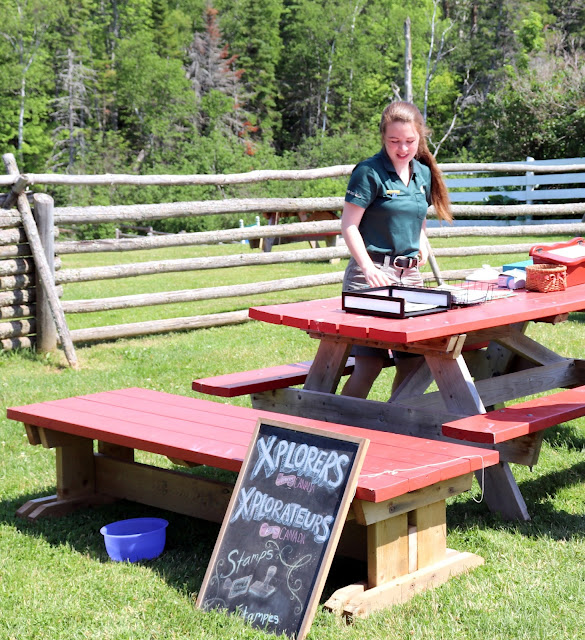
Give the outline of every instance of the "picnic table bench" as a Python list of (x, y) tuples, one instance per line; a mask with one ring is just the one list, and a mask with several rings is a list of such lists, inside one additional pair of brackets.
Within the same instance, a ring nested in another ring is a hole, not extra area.
[[(280, 365), (258, 369), (226, 374), (193, 380), (192, 389), (198, 392), (221, 397), (233, 397), (278, 389), (305, 383), (313, 361), (302, 362)], [(354, 369), (354, 357), (348, 358), (343, 371), (343, 375), (349, 375)]]
[(331, 423), (286, 415), (138, 388), (130, 388), (8, 408), (7, 417), (24, 423), (30, 444), (56, 449), (56, 495), (29, 500), (16, 513), (30, 520), (46, 516), (59, 516), (85, 506), (122, 498), (216, 522), (222, 522), (234, 485), (198, 475), (196, 470), (177, 470), (135, 460), (135, 450), (166, 456), (176, 464), (189, 467), (204, 465), (238, 472), (258, 420), (262, 417), (369, 438), (369, 446), (338, 552), (367, 561), (367, 580), (338, 589), (326, 603), (327, 608), (356, 617), (404, 600), (484, 562), (474, 554), (449, 550), (446, 545), (446, 499), (469, 489), (475, 472), (498, 463), (498, 453), (461, 445)]

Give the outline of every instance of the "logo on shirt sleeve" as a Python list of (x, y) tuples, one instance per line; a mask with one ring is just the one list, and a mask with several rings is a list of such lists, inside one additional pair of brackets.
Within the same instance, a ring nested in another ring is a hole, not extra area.
[(347, 194), (356, 198), (360, 199), (364, 199), (364, 196), (358, 192), (353, 191), (349, 189), (347, 189), (346, 194)]

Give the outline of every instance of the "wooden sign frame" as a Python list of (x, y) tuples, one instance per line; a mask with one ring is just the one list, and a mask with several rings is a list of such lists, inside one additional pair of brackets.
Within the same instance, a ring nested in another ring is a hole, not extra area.
[(369, 440), (266, 418), (259, 418), (224, 518), (197, 600), (197, 607), (207, 610), (223, 609), (240, 615), (253, 625), (267, 631), (303, 640), (310, 628), (355, 491)]

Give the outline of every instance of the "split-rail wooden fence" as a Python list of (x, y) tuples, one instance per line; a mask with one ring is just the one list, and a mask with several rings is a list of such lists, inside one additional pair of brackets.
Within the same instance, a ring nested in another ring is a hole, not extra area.
[[(225, 175), (71, 175), (19, 173), (14, 157), (7, 153), (3, 158), (8, 174), (0, 177), (0, 191), (4, 187), (8, 192), (0, 196), (0, 343), (3, 349), (34, 347), (41, 351), (51, 351), (60, 343), (71, 366), (78, 366), (73, 344), (243, 322), (247, 320), (247, 310), (84, 329), (69, 330), (66, 319), (67, 314), (205, 300), (305, 288), (310, 299), (312, 286), (341, 283), (343, 271), (257, 283), (86, 300), (60, 300), (63, 290), (69, 283), (124, 278), (147, 274), (305, 261), (324, 262), (347, 258), (349, 253), (345, 245), (268, 252), (263, 250), (218, 258), (204, 257), (74, 269), (62, 269), (60, 256), (67, 254), (118, 252), (256, 240), (268, 242), (276, 238), (340, 233), (340, 219), (245, 227), (223, 230), (81, 241), (61, 239), (58, 228), (64, 225), (114, 223), (121, 225), (143, 225), (166, 218), (254, 212), (258, 215), (275, 213), (302, 218), (308, 212), (341, 211), (344, 197), (232, 199), (115, 206), (57, 207), (48, 193), (29, 194), (29, 186), (40, 185), (48, 192), (52, 185), (232, 185), (274, 180), (311, 180), (350, 175), (353, 165), (294, 171), (262, 171)], [(576, 186), (585, 182), (585, 158), (539, 162), (440, 165), (453, 191), (452, 201), (472, 200), (463, 204), (453, 204), (454, 217), (478, 220), (478, 226), (444, 225), (427, 229), (428, 238), (474, 236), (584, 235), (585, 189)], [(435, 257), (528, 252), (527, 243), (477, 247), (451, 247), (434, 250)], [(490, 227), (480, 226), (480, 220), (495, 217), (514, 220), (520, 216), (545, 216), (542, 224)], [(486, 197), (508, 194), (513, 187), (515, 199), (533, 204), (484, 204)], [(562, 189), (563, 203), (550, 203), (567, 183), (571, 189)], [(449, 272), (443, 277), (461, 277), (462, 273)], [(560, 217), (571, 222), (549, 224)], [(432, 207), (428, 217), (435, 217)]]

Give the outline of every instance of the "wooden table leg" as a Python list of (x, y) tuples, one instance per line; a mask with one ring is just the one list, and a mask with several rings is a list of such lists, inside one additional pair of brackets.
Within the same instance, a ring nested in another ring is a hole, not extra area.
[(329, 393), (335, 393), (351, 350), (351, 344), (343, 342), (338, 342), (324, 339), (320, 341), (318, 349), (305, 382), (304, 389)]
[[(442, 397), (448, 410), (463, 415), (471, 415), (487, 412), (474, 384), (464, 359), (460, 355), (456, 360), (427, 356), (427, 362), (434, 375)], [(484, 484), (484, 498), (490, 510), (501, 513), (505, 519), (530, 520), (526, 504), (508, 464), (502, 461), (500, 464), (483, 470), (480, 481)]]
[(363, 617), (374, 611), (396, 604), (405, 602), (417, 593), (444, 583), (451, 577), (462, 573), (482, 564), (484, 559), (473, 554), (457, 552), (446, 547), (446, 497), (468, 490), (471, 485), (472, 475), (467, 475), (407, 494), (383, 503), (374, 504), (354, 500), (353, 508), (358, 524), (365, 524), (367, 531), (368, 584), (356, 583), (337, 590), (325, 603), (325, 607), (349, 617)]
[(486, 411), (475, 385), (463, 356), (459, 356), (455, 359), (431, 355), (425, 355), (426, 361), (434, 377), (446, 407), (449, 412), (463, 416), (485, 413)]
[(33, 440), (48, 448), (56, 448), (56, 477), (57, 491), (56, 495), (31, 500), (24, 504), (17, 512), (17, 516), (33, 520), (41, 517), (65, 515), (79, 508), (98, 503), (102, 503), (111, 500), (95, 494), (95, 472), (93, 446), (93, 440), (73, 435), (28, 426), (29, 441), (33, 430)]
[(483, 490), (483, 498), (491, 511), (498, 512), (507, 520), (513, 520), (530, 521), (530, 516), (525, 501), (516, 482), (509, 465), (506, 461), (477, 472), (476, 477)]

